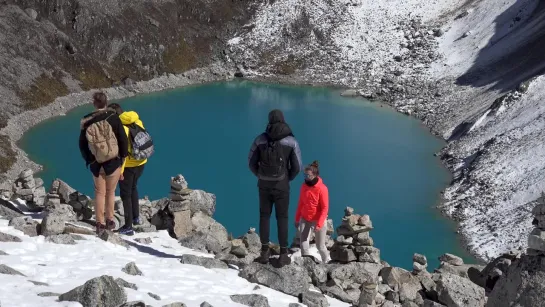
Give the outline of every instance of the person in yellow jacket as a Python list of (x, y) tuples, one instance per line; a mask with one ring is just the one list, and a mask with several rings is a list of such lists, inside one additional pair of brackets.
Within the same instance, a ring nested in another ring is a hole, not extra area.
[(113, 103), (108, 106), (115, 110), (119, 117), (129, 140), (129, 154), (122, 166), (119, 184), (121, 198), (123, 203), (124, 210), (125, 224), (117, 231), (121, 234), (128, 235), (134, 235), (133, 224), (138, 225), (141, 223), (139, 215), (139, 197), (137, 187), (138, 180), (143, 172), (147, 159), (141, 160), (134, 159), (131, 154), (131, 139), (129, 135), (129, 129), (127, 125), (135, 124), (143, 128), (145, 128), (137, 113), (133, 111), (123, 111), (120, 105), (116, 103)]

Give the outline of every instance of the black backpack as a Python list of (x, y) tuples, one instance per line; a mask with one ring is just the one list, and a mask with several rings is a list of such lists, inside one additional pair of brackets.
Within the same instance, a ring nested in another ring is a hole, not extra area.
[(139, 126), (134, 123), (127, 126), (129, 129), (129, 134), (131, 149), (130, 155), (136, 160), (143, 160), (149, 158), (154, 152), (154, 147), (152, 139), (150, 135), (146, 130)]
[(260, 158), (258, 164), (258, 171), (259, 179), (270, 181), (280, 181), (285, 179), (287, 170), (286, 161), (283, 150), (282, 146), (279, 140), (277, 141), (271, 141), (267, 134), (268, 141), (265, 148), (260, 151)]

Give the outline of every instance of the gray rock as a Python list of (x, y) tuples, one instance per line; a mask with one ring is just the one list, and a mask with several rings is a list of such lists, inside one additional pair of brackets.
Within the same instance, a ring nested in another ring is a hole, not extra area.
[(397, 305), (393, 302), (388, 300), (386, 301), (385, 301), (383, 305), (380, 307), (398, 307), (401, 305)]
[(62, 294), (50, 292), (43, 292), (41, 293), (36, 294), (41, 297), (52, 297), (59, 296)]
[(347, 89), (341, 93), (341, 96), (346, 97), (355, 97), (359, 96), (358, 91), (355, 89)]
[[(329, 276), (332, 281), (343, 289), (345, 290), (349, 288), (350, 285), (355, 284), (360, 285), (366, 283), (377, 283), (378, 281), (379, 272), (381, 271), (382, 266), (378, 264), (370, 263), (361, 263), (358, 262), (354, 263), (350, 263), (346, 265), (339, 265), (327, 266), (330, 268), (329, 272)], [(359, 296), (355, 299), (359, 299)]]
[(385, 296), (387, 301), (392, 301), (390, 302), (398, 303), (400, 302), (400, 298), (399, 293), (398, 293), (394, 291), (390, 291), (385, 294)]
[(290, 307), (301, 307), (303, 306), (297, 303), (291, 303), (287, 306)]
[(235, 239), (230, 242), (231, 244), (231, 246), (230, 253), (240, 258), (242, 258), (248, 255), (249, 252), (248, 251), (242, 239)]
[(421, 272), (426, 270), (427, 269), (427, 265), (423, 265), (417, 262), (413, 262), (413, 270), (416, 272)]
[(448, 273), (457, 275), (464, 278), (468, 278), (469, 280), (469, 271), (472, 267), (480, 271), (484, 268), (481, 265), (465, 264), (459, 266), (455, 266), (445, 262), (443, 262), (438, 269), (435, 270), (435, 272), (440, 273)]
[(377, 288), (378, 293), (380, 293), (384, 295), (385, 294), (390, 291), (392, 291), (392, 290), (389, 285), (383, 284), (379, 284)]
[(424, 305), (422, 306), (427, 307), (445, 307), (445, 305), (443, 305), (437, 302), (430, 300), (424, 300)]
[(265, 296), (257, 294), (249, 294), (247, 295), (232, 295), (230, 296), (231, 300), (235, 302), (246, 306), (255, 307), (269, 307), (268, 299)]
[(226, 269), (228, 268), (227, 264), (223, 262), (220, 260), (214, 258), (202, 257), (189, 254), (185, 254), (181, 256), (180, 262), (183, 264), (188, 264), (201, 266), (210, 269), (217, 268), (222, 269)]
[(457, 256), (447, 253), (439, 257), (439, 259), (441, 262), (445, 262), (454, 266), (460, 266), (464, 264), (463, 259)]
[(326, 282), (328, 273), (326, 267), (322, 264), (318, 264), (314, 261), (307, 257), (302, 257), (295, 260), (295, 263), (305, 268), (307, 271), (312, 281), (313, 285), (317, 286)]
[(219, 223), (209, 216), (199, 211), (195, 213), (191, 219), (192, 224), (195, 232), (199, 232), (206, 233), (213, 237), (217, 239), (221, 246), (222, 250), (229, 247), (228, 233), (224, 226)]
[(53, 235), (46, 237), (45, 241), (48, 242), (58, 244), (76, 245), (76, 242), (74, 238), (71, 234), (61, 234), (57, 235)]
[(1, 232), (0, 233), (0, 242), (22, 242), (22, 241), (19, 237), (12, 235)]
[(323, 293), (329, 296), (337, 299), (344, 302), (352, 304), (357, 304), (360, 295), (359, 291), (356, 292), (352, 294), (352, 293), (345, 292), (342, 288), (337, 285), (329, 286), (326, 284), (322, 285), (320, 285), (319, 288)]
[(26, 10), (25, 8), (25, 11), (30, 18), (34, 20), (36, 20), (38, 15), (37, 11), (31, 8), (27, 8)]
[(190, 200), (190, 204), (191, 214), (193, 215), (197, 212), (202, 212), (207, 215), (211, 217), (214, 215), (216, 207), (216, 195), (200, 190), (192, 190), (188, 198)]
[(25, 215), (21, 212), (21, 211), (8, 201), (5, 200), (0, 198), (0, 217), (3, 219), (10, 220), (16, 217), (21, 217)]
[(357, 235), (355, 239), (356, 243), (357, 243), (364, 246), (373, 246), (374, 244), (374, 242), (372, 238), (370, 237), (368, 232), (364, 232), (357, 234)]
[(406, 301), (408, 302), (404, 302), (402, 305), (402, 307), (419, 307), (419, 305), (411, 301)]
[(469, 280), (453, 274), (443, 273), (445, 274), (439, 274), (436, 281), (437, 286), (437, 290), (439, 297), (439, 301), (449, 307), (477, 307), (484, 306), (486, 301), (485, 290)]
[(329, 307), (329, 302), (328, 302), (326, 297), (321, 293), (313, 291), (307, 291), (302, 294), (302, 303), (307, 306), (310, 307)]
[(473, 282), (482, 287), (485, 287), (488, 291), (492, 291), (496, 283), (500, 277), (506, 274), (513, 261), (511, 255), (502, 255), (492, 261), (481, 271), (476, 268), (472, 268), (468, 269), (468, 273), (469, 277)]
[(187, 306), (183, 303), (179, 302), (175, 302), (170, 304), (164, 305), (161, 307), (185, 307)]
[(330, 252), (330, 256), (332, 260), (337, 261), (341, 263), (349, 263), (357, 260), (357, 258), (353, 250), (341, 245), (336, 243), (331, 249)]
[(215, 259), (217, 259), (227, 264), (228, 265), (233, 265), (241, 269), (253, 262), (260, 255), (256, 254), (249, 254), (243, 258), (240, 258), (232, 254), (220, 253), (215, 256)]
[(121, 237), (114, 233), (110, 231), (106, 230), (107, 231), (103, 231), (99, 238), (103, 240), (104, 241), (109, 242), (113, 244), (122, 246), (128, 248), (129, 246)]
[(132, 302), (127, 302), (121, 305), (117, 306), (118, 307), (147, 307), (147, 305), (142, 301), (130, 301)]
[(148, 291), (148, 295), (156, 300), (161, 300), (160, 296), (157, 295), (153, 293), (149, 292)]
[(498, 280), (488, 298), (487, 307), (530, 306), (541, 306), (545, 300), (545, 262), (543, 256), (535, 256), (523, 255), (518, 259), (514, 260), (505, 274)]
[(31, 237), (38, 236), (38, 231), (39, 223), (28, 216), (25, 216), (21, 217), (16, 217), (10, 220), (9, 224), (8, 225), (13, 227), (18, 230)]
[(188, 188), (188, 183), (184, 177), (180, 174), (179, 174), (175, 177), (171, 177), (171, 189), (176, 190), (183, 190)]
[(426, 256), (419, 254), (415, 253), (413, 256), (413, 261), (422, 265), (427, 265), (427, 260)]
[(135, 241), (142, 244), (151, 244), (152, 242), (151, 238), (147, 237), (145, 238), (136, 238)]
[(49, 284), (41, 282), (34, 281), (30, 280), (28, 280), (28, 281), (37, 286), (49, 286)]
[(41, 234), (45, 236), (55, 235), (62, 234), (65, 226), (65, 222), (74, 222), (77, 220), (76, 215), (71, 206), (62, 204), (58, 205), (49, 206), (41, 225)]
[(261, 247), (261, 241), (259, 236), (255, 231), (249, 230), (242, 238), (243, 243), (244, 243), (246, 248), (249, 252), (250, 253), (260, 253)]
[(375, 297), (376, 299), (378, 293), (377, 290), (377, 285), (373, 283), (366, 283), (362, 285), (361, 289), (361, 293), (358, 302), (358, 306), (371, 306), (375, 305)]
[[(185, 200), (171, 199), (171, 200), (168, 205), (168, 208), (169, 212), (174, 213), (182, 211), (188, 211), (190, 214), (190, 204), (189, 200)], [(191, 218), (191, 213), (190, 216)]]
[(179, 239), (187, 234), (191, 233), (193, 226), (191, 220), (191, 214), (190, 210), (183, 210), (172, 213), (173, 219), (172, 226), (169, 230), (170, 235), (174, 238)]
[(208, 252), (216, 254), (220, 254), (224, 249), (218, 239), (210, 234), (205, 232), (197, 231), (198, 232), (193, 232), (179, 239), (179, 243), (183, 246), (195, 250), (204, 252)]
[(358, 261), (363, 262), (368, 262), (373, 263), (380, 264), (380, 250), (377, 248), (370, 246), (357, 246), (355, 249), (356, 254), (358, 254)]
[(76, 301), (83, 305), (83, 307), (112, 306), (117, 306), (127, 302), (127, 296), (123, 287), (120, 287), (111, 276), (104, 275), (90, 280), (85, 283), (85, 284), (59, 296), (59, 301)]
[(201, 303), (200, 307), (214, 307), (212, 305), (205, 301), (206, 302)]
[(399, 289), (400, 301), (403, 303), (409, 301), (413, 302), (417, 301), (422, 299), (421, 298), (420, 291), (422, 290), (422, 286), (420, 282), (416, 277), (412, 276), (411, 277), (408, 281), (401, 284), (400, 283)]
[(131, 283), (121, 278), (118, 278), (114, 280), (118, 285), (124, 288), (129, 288), (134, 290), (138, 290), (137, 284)]
[(308, 275), (305, 269), (294, 265), (283, 266), (282, 268), (275, 268), (269, 265), (264, 265), (257, 263), (251, 263), (242, 270), (240, 271), (239, 276), (246, 279), (251, 282), (267, 286), (275, 290), (291, 295), (296, 296), (303, 293), (309, 289), (309, 285), (307, 281)]
[(18, 271), (6, 265), (2, 264), (0, 264), (0, 274), (9, 275), (16, 275), (25, 276), (25, 275)]
[(129, 275), (138, 276), (142, 276), (143, 274), (141, 270), (139, 269), (135, 263), (136, 262), (131, 262), (127, 264), (126, 265), (121, 271)]
[(390, 286), (390, 287), (395, 290), (400, 288), (401, 284), (409, 282), (413, 280), (413, 275), (408, 271), (401, 268), (393, 267), (387, 267), (380, 270), (380, 275), (384, 283)]
[(533, 250), (545, 251), (545, 231), (542, 230), (535, 227), (528, 237), (528, 248), (535, 249)]

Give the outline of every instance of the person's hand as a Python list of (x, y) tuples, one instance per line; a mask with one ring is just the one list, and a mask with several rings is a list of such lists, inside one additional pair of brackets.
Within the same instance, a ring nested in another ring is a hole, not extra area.
[(119, 180), (122, 181), (124, 180), (124, 178), (123, 174), (120, 174), (120, 176)]

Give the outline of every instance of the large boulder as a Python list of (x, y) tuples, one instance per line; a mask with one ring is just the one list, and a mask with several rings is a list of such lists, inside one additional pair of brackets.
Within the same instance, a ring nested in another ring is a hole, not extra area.
[(380, 276), (382, 277), (383, 283), (388, 285), (392, 289), (399, 291), (400, 286), (405, 283), (408, 283), (412, 281), (414, 277), (411, 272), (401, 268), (395, 267), (384, 267), (380, 272)]
[[(195, 235), (209, 237), (213, 238), (214, 243), (215, 247), (213, 251), (214, 253), (218, 253), (230, 247), (230, 245), (227, 231), (224, 226), (219, 223), (209, 216), (199, 211), (200, 212), (195, 213), (191, 219), (191, 222), (193, 226), (193, 232), (187, 235), (182, 237), (180, 241), (183, 245), (187, 247), (192, 248), (191, 246), (187, 246), (182, 243), (187, 242), (187, 238)], [(202, 247), (209, 247), (207, 242), (202, 242), (200, 250), (202, 250)], [(190, 240), (192, 244), (196, 243), (194, 240)]]
[(127, 296), (123, 287), (120, 287), (116, 282), (113, 277), (105, 275), (89, 280), (85, 284), (59, 296), (59, 301), (73, 301), (78, 302), (84, 306), (82, 307), (104, 307), (117, 306), (127, 302)]
[(244, 269), (240, 271), (239, 276), (246, 279), (251, 282), (260, 284), (281, 292), (291, 295), (296, 296), (307, 291), (309, 289), (308, 274), (304, 268), (296, 265), (289, 265), (279, 268), (275, 268), (270, 265), (265, 265), (255, 262), (246, 266)]
[(335, 264), (333, 265), (328, 265), (330, 284), (332, 282), (345, 290), (351, 289), (356, 285), (355, 289), (359, 289), (362, 284), (367, 283), (378, 283), (378, 277), (382, 267), (380, 264), (354, 262), (344, 265)]
[(307, 270), (308, 274), (312, 281), (313, 285), (318, 286), (327, 282), (328, 274), (327, 267), (323, 264), (318, 264), (313, 260), (307, 257), (301, 257), (294, 260), (294, 263), (303, 267)]
[(486, 300), (485, 292), (484, 288), (478, 286), (468, 279), (452, 274), (444, 273), (434, 275), (435, 280), (437, 287), (439, 301), (449, 307), (480, 307), (485, 306)]
[(523, 255), (520, 259), (514, 260), (510, 266), (507, 273), (500, 278), (488, 298), (487, 307), (533, 306), (541, 306), (545, 300), (545, 257), (539, 256), (535, 256)]
[(191, 212), (192, 216), (193, 215), (198, 212), (201, 212), (211, 217), (214, 215), (216, 206), (216, 195), (200, 190), (192, 190), (189, 196)]
[(45, 236), (62, 234), (64, 231), (66, 221), (67, 222), (75, 222), (77, 219), (76, 215), (71, 206), (63, 204), (53, 204), (55, 205), (48, 206), (44, 217), (42, 221), (41, 228), (41, 234)]
[(301, 299), (302, 303), (307, 306), (310, 307), (330, 307), (329, 303), (327, 299), (322, 293), (314, 291), (307, 291), (303, 293), (302, 292)]
[(475, 268), (470, 268), (468, 271), (468, 276), (472, 281), (480, 286), (485, 288), (488, 292), (492, 291), (496, 283), (500, 278), (502, 276), (506, 274), (509, 268), (512, 263), (512, 261), (516, 259), (516, 255), (510, 254), (503, 254), (489, 263), (482, 271)]

